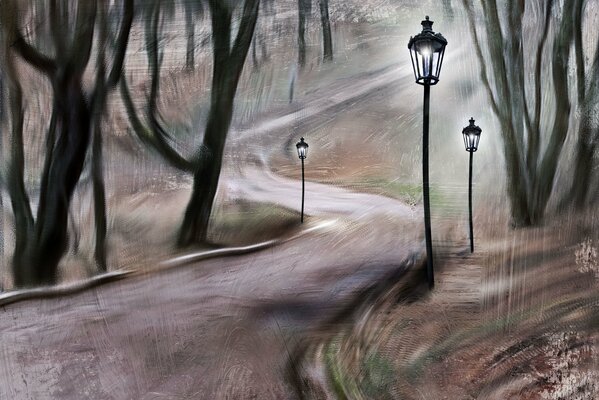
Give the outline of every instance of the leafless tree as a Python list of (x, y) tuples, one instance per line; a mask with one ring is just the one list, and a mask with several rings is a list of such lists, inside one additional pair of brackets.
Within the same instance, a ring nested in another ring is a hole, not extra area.
[[(67, 233), (69, 205), (83, 168), (90, 141), (93, 142), (93, 171), (97, 241), (96, 257), (101, 268), (105, 268), (104, 244), (106, 227), (105, 216), (105, 200), (102, 175), (101, 140), (100, 121), (104, 108), (107, 91), (117, 84), (126, 50), (133, 11), (133, 0), (123, 0), (123, 19), (110, 71), (107, 75), (104, 63), (106, 32), (105, 14), (107, 4), (103, 1), (84, 1), (74, 2), (51, 0), (45, 9), (51, 48), (41, 50), (27, 40), (22, 33), (18, 22), (23, 20), (23, 5), (13, 0), (0, 2), (2, 20), (4, 65), (10, 82), (9, 92), (11, 97), (11, 160), (8, 171), (9, 189), (15, 221), (16, 241), (13, 264), (15, 286), (25, 286), (54, 283), (59, 262), (65, 252), (68, 242)], [(46, 138), (45, 158), (42, 173), (38, 209), (34, 219), (24, 182), (23, 118), (24, 114), (24, 101), (14, 57), (19, 57), (47, 77), (53, 89), (52, 116)], [(83, 74), (91, 58), (94, 32), (98, 26), (100, 41), (96, 83), (89, 93), (83, 87)], [(46, 55), (47, 50), (53, 50), (54, 56)]]
[(133, 129), (139, 138), (154, 149), (173, 165), (194, 175), (191, 199), (187, 206), (178, 241), (182, 247), (195, 243), (206, 242), (207, 238), (209, 220), (220, 175), (224, 148), (233, 113), (234, 98), (256, 26), (260, 0), (244, 0), (241, 13), (241, 17), (234, 40), (231, 40), (233, 31), (232, 17), (235, 10), (234, 5), (215, 0), (208, 1), (212, 25), (213, 57), (213, 70), (210, 109), (202, 143), (192, 159), (188, 160), (177, 152), (168, 141), (169, 136), (158, 120), (156, 102), (159, 95), (160, 71), (160, 50), (158, 44), (158, 23), (160, 16), (160, 0), (157, 1), (146, 30), (146, 39), (152, 78), (147, 110), (149, 125), (145, 126), (137, 115), (126, 80), (121, 80), (121, 92)]
[[(581, 0), (565, 0), (561, 6), (555, 1), (526, 2), (521, 0), (510, 0), (502, 4), (505, 8), (499, 9), (496, 0), (485, 0), (479, 8), (470, 0), (462, 0), (469, 17), (471, 31), (480, 65), (481, 79), (486, 89), (492, 109), (499, 121), (504, 144), (503, 149), (507, 170), (507, 187), (511, 208), (513, 223), (518, 226), (525, 226), (541, 222), (554, 187), (557, 169), (567, 136), (573, 129), (569, 124), (572, 107), (570, 93), (573, 86), (568, 79), (568, 67), (571, 57), (571, 46), (575, 43), (577, 66), (576, 85), (578, 89), (577, 105), (582, 110), (598, 101), (594, 79), (585, 82), (585, 77), (581, 38), (581, 14), (585, 2)], [(576, 179), (588, 179), (589, 167), (595, 147), (594, 141), (583, 139), (589, 136), (583, 117), (580, 129), (579, 150), (575, 157), (581, 165), (577, 168)], [(540, 26), (540, 31), (536, 36), (524, 31), (524, 18), (531, 18), (541, 16), (534, 26)], [(536, 41), (531, 47), (535, 49), (531, 57), (522, 50), (531, 38)], [(574, 196), (580, 200), (586, 197), (587, 186), (576, 188), (581, 191)], [(553, 117), (545, 125), (540, 116), (545, 113)], [(553, 97), (554, 105), (549, 104), (543, 100), (548, 93)], [(592, 69), (597, 77), (597, 52)], [(535, 6), (535, 11), (526, 9)], [(480, 15), (482, 23), (477, 23)]]

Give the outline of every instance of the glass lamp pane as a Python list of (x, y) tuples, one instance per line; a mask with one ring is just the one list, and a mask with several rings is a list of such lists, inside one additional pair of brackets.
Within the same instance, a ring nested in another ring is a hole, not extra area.
[(476, 141), (476, 134), (472, 132), (472, 133), (469, 134), (469, 148), (473, 150), (475, 149)]

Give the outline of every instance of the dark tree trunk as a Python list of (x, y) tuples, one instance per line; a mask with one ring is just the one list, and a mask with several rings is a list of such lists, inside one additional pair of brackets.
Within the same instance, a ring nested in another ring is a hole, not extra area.
[[(543, 50), (549, 34), (553, 2), (548, 2), (544, 9), (544, 21), (536, 52), (531, 93), (525, 90), (526, 75), (523, 50), (524, 46), (523, 24), (526, 2), (513, 0), (503, 3), (507, 8), (507, 33), (503, 34), (501, 19), (496, 0), (485, 1), (482, 5), (486, 42), (489, 55), (488, 59), (484, 58), (472, 1), (462, 0), (469, 17), (470, 26), (481, 71), (481, 79), (487, 91), (492, 109), (501, 123), (507, 176), (507, 191), (511, 207), (512, 221), (515, 226), (535, 225), (542, 222), (553, 189), (558, 163), (569, 128), (568, 123), (571, 110), (567, 78), (571, 44), (573, 40), (573, 26), (572, 17), (576, 0), (563, 1), (561, 21), (555, 29), (551, 61), (547, 69), (551, 71), (553, 96), (556, 100), (552, 126), (548, 130), (546, 149), (541, 151), (541, 117), (544, 82), (541, 78), (545, 62)], [(534, 94), (534, 109), (529, 102), (527, 94)], [(492, 82), (488, 79), (487, 70), (494, 78)]]
[(24, 286), (34, 283), (34, 267), (24, 262), (28, 242), (33, 228), (34, 222), (28, 195), (25, 188), (24, 181), (23, 124), (24, 113), (22, 103), (22, 93), (20, 85), (14, 80), (10, 86), (10, 108), (12, 125), (11, 144), (11, 156), (7, 173), (7, 186), (9, 193), (14, 217), (15, 239), (15, 246), (13, 256), (13, 277), (15, 286)]
[(575, 166), (571, 191), (572, 199), (574, 206), (579, 209), (583, 209), (586, 205), (586, 200), (591, 184), (591, 177), (594, 164), (594, 156), (596, 149), (596, 144), (593, 140), (593, 131), (590, 120), (591, 116), (587, 114), (582, 116), (581, 125), (579, 129), (580, 133), (578, 140), (578, 146), (575, 161)]
[(195, 63), (194, 59), (195, 53), (195, 28), (193, 12), (191, 5), (186, 1), (185, 4), (185, 11), (186, 31), (187, 37), (186, 60), (186, 68), (189, 70), (193, 70), (195, 67)]
[(92, 140), (92, 178), (94, 202), (94, 219), (96, 232), (95, 237), (95, 246), (94, 257), (99, 270), (104, 272), (107, 270), (106, 253), (106, 237), (107, 231), (105, 186), (103, 172), (103, 143), (101, 128), (101, 112), (94, 111), (92, 127), (93, 131)]
[(54, 87), (55, 104), (53, 112), (56, 119), (56, 130), (57, 136), (53, 151), (44, 171), (34, 234), (27, 247), (27, 253), (24, 258), (34, 271), (33, 284), (52, 284), (56, 282), (58, 264), (68, 245), (67, 229), (69, 205), (75, 188), (81, 174), (90, 137), (90, 111), (81, 86), (81, 76), (64, 74), (68, 76), (57, 77)]
[(298, 61), (299, 66), (301, 67), (305, 66), (306, 56), (305, 29), (306, 27), (306, 19), (311, 7), (311, 0), (298, 0)]
[(333, 60), (333, 51), (331, 30), (328, 5), (328, 0), (319, 0), (321, 20), (323, 40), (323, 60), (326, 62)]
[(202, 243), (207, 241), (208, 226), (212, 208), (218, 185), (226, 136), (223, 132), (227, 132), (230, 119), (227, 115), (232, 107), (223, 106), (219, 112), (211, 112), (210, 122), (205, 134), (204, 145), (209, 153), (204, 159), (194, 177), (192, 193), (185, 214), (179, 238), (179, 245), (186, 246), (195, 243)]
[(214, 61), (210, 111), (203, 141), (203, 156), (197, 163), (192, 193), (185, 214), (179, 236), (179, 245), (186, 246), (195, 243), (206, 242), (207, 238), (209, 220), (218, 184), (226, 139), (233, 113), (234, 99), (238, 84), (252, 39), (258, 14), (259, 0), (246, 0), (237, 36), (231, 48), (231, 27), (232, 13), (230, 9), (217, 0), (211, 0), (209, 4), (212, 15), (213, 48)]

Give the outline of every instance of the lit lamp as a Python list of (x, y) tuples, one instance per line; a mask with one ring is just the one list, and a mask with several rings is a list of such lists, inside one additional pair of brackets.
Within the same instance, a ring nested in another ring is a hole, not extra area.
[(433, 21), (430, 21), (427, 15), (421, 23), (423, 27), (422, 32), (411, 38), (408, 45), (410, 51), (411, 59), (416, 81), (416, 83), (423, 85), (434, 85), (438, 82), (444, 57), (447, 40), (439, 33), (435, 33), (432, 29)]
[(304, 217), (304, 203), (305, 191), (304, 168), (304, 160), (306, 159), (309, 145), (305, 142), (303, 136), (296, 145), (298, 156), (300, 158), (302, 167), (302, 192), (301, 215), (301, 223), (303, 223)]
[(432, 27), (433, 23), (427, 15), (421, 23), (423, 27), (422, 32), (411, 38), (408, 45), (415, 77), (416, 83), (424, 86), (423, 127), (423, 199), (425, 226), (425, 233), (427, 260), (427, 278), (430, 289), (434, 286), (434, 277), (432, 253), (432, 238), (430, 222), (429, 170), (428, 172), (429, 125), (430, 86), (437, 84), (441, 70), (447, 41), (440, 33), (433, 32)]
[(475, 125), (475, 120), (471, 118), (467, 127), (463, 128), (462, 134), (466, 151), (470, 153), (469, 160), (469, 210), (470, 232), (470, 243), (471, 253), (475, 252), (474, 251), (473, 227), (472, 198), (472, 180), (473, 158), (473, 153), (477, 151), (482, 130), (481, 128)]

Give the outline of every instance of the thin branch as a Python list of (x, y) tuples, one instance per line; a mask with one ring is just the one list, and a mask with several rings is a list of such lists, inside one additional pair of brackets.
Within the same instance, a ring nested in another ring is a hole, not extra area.
[(14, 34), (15, 38), (11, 47), (26, 61), (34, 67), (48, 75), (53, 75), (56, 70), (56, 65), (55, 60), (43, 54), (27, 42), (25, 40), (15, 26), (15, 30)]
[(573, 25), (578, 28), (574, 30), (574, 45), (576, 64), (577, 95), (578, 103), (581, 104), (584, 100), (586, 87), (585, 78), (585, 71), (584, 52), (582, 36), (582, 16), (585, 0), (576, 0), (573, 16)]
[(183, 171), (191, 173), (195, 171), (196, 165), (186, 159), (174, 150), (171, 146), (167, 144), (162, 132), (145, 127), (139, 118), (135, 109), (126, 80), (124, 70), (119, 81), (120, 91), (131, 126), (137, 137), (144, 143), (148, 145), (168, 161), (173, 166)]
[[(245, 0), (242, 17), (237, 35), (231, 53), (232, 64), (236, 66), (240, 69), (243, 68), (244, 62), (255, 31), (255, 27), (259, 11), (260, 0)], [(240, 75), (237, 71), (234, 75)], [(237, 61), (233, 59), (237, 57)]]
[(464, 6), (467, 12), (469, 20), (469, 24), (471, 35), (474, 41), (476, 53), (479, 63), (481, 79), (486, 89), (494, 113), (499, 116), (501, 114), (487, 75), (486, 66), (478, 34), (476, 28), (476, 22), (474, 13), (470, 4), (469, 0), (462, 0)]

